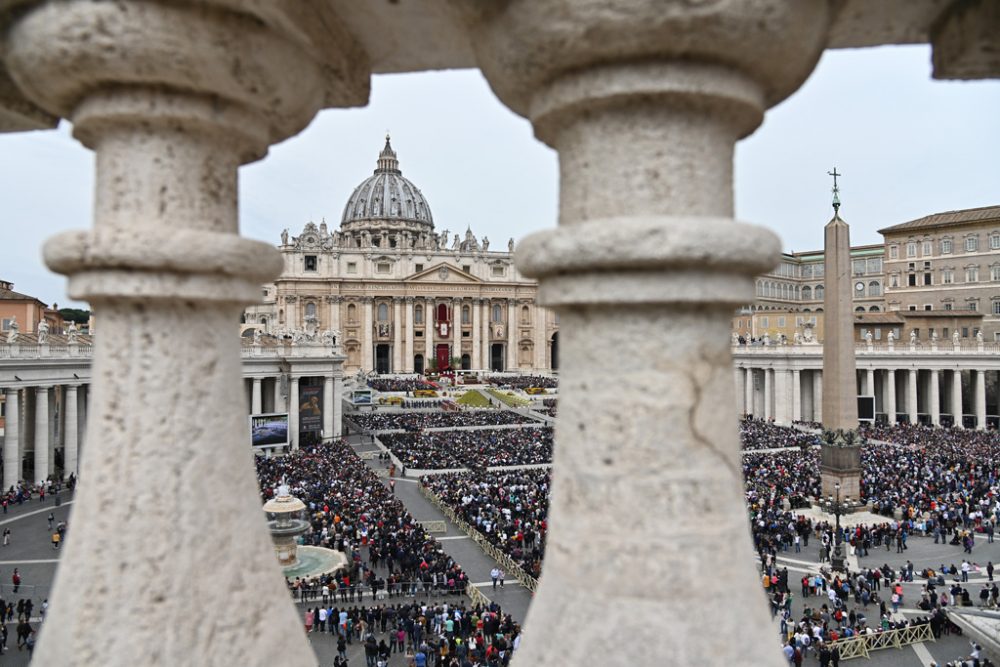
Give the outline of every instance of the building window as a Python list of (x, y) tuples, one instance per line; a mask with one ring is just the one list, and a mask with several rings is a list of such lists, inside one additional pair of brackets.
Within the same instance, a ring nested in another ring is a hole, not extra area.
[(418, 272), (422, 272), (424, 267), (422, 263), (419, 263), (415, 264), (415, 272), (420, 273)]
[(862, 258), (858, 260), (853, 260), (852, 264), (852, 268), (854, 275), (860, 275), (865, 273), (866, 263)]
[(492, 321), (495, 323), (502, 323), (502, 307), (498, 304), (494, 304), (492, 307)]
[(923, 285), (928, 286), (933, 284), (932, 281), (932, 273), (928, 272), (923, 274)]
[(391, 272), (391, 263), (385, 262), (379, 262), (376, 266), (376, 272), (382, 274), (386, 274)]
[(906, 256), (909, 258), (916, 257), (917, 253), (917, 246), (916, 242), (908, 242), (906, 246)]
[(915, 311), (917, 310), (917, 306), (915, 305), (909, 305), (908, 310), (911, 311)]
[(932, 242), (928, 240), (923, 242), (922, 253), (923, 256), (932, 256)]
[(865, 308), (863, 306), (859, 306), (855, 308), (855, 312), (861, 312), (861, 313), (865, 312)]
[(933, 309), (932, 304), (925, 304), (923, 309), (925, 310), (923, 311), (932, 311)]
[(318, 263), (317, 256), (315, 255), (304, 255), (304, 267), (306, 271), (316, 271)]
[(357, 262), (347, 262), (346, 272), (349, 274), (357, 274)]
[(377, 310), (377, 320), (380, 322), (387, 322), (389, 318), (389, 311), (387, 303), (379, 303)]
[(916, 275), (912, 273), (911, 273), (906, 277), (908, 278), (907, 282), (908, 286), (916, 286)]
[(967, 252), (975, 252), (978, 248), (978, 237), (974, 236), (968, 236), (965, 241), (965, 248)]
[(975, 301), (970, 301), (968, 302), (967, 303), (967, 309), (974, 312), (978, 312), (978, 303)]
[(898, 245), (891, 245), (889, 248), (889, 255), (890, 259), (898, 259)]
[(423, 330), (418, 330), (414, 332), (415, 337), (423, 337)]
[(968, 335), (969, 331), (967, 327), (962, 327), (962, 338), (968, 338)]
[(316, 304), (312, 302), (306, 304), (305, 310), (305, 314), (306, 318), (316, 318)]
[(423, 324), (423, 307), (420, 305), (416, 305), (414, 309), (414, 320), (415, 324)]
[(954, 271), (951, 269), (943, 269), (942, 272), (942, 284), (952, 284), (954, 281)]
[(778, 320), (778, 327), (783, 329), (786, 325), (786, 318), (784, 317), (779, 317)]
[(868, 285), (868, 296), (873, 297), (881, 296), (882, 289), (881, 288), (881, 284), (877, 281), (871, 281)]
[(1000, 300), (993, 300), (992, 303), (992, 313), (995, 315), (1000, 315)]
[(899, 288), (899, 275), (894, 273), (890, 275), (890, 288)]
[(867, 260), (867, 272), (870, 274), (878, 274), (882, 272), (882, 258), (872, 258)]
[(966, 268), (966, 282), (978, 282), (979, 278), (979, 266), (971, 266)]
[(824, 297), (824, 287), (821, 285), (815, 287), (814, 292), (816, 300), (822, 300)]
[(462, 269), (465, 273), (467, 273), (471, 274), (471, 265), (464, 265), (463, 264)]
[(812, 300), (812, 289), (808, 286), (804, 286), (801, 291), (802, 300), (807, 301)]
[(941, 239), (941, 254), (949, 254), (953, 252), (953, 245), (951, 239)]
[(357, 320), (357, 308), (355, 304), (349, 304), (347, 308), (347, 318), (349, 323), (355, 323)]
[(1000, 281), (1000, 265), (995, 264), (990, 267), (991, 281)]
[(913, 328), (912, 331), (916, 339), (919, 339), (920, 335), (920, 329), (918, 328)]
[(994, 250), (1000, 249), (1000, 233), (992, 233), (989, 238), (990, 248)]
[(950, 334), (950, 330), (947, 326), (942, 329), (942, 338), (946, 340), (947, 340)]
[(769, 327), (769, 318), (765, 316), (761, 318), (761, 325), (764, 329)]
[(471, 312), (469, 306), (465, 305), (462, 307), (461, 314), (462, 324), (467, 325), (471, 323), (471, 316), (470, 318)]
[(935, 333), (935, 328), (931, 327), (933, 328), (929, 328), (928, 333), (928, 338), (932, 340), (934, 339)]
[(4, 318), (2, 321), (2, 330), (6, 331), (10, 329), (11, 325), (14, 320), (14, 318)]
[(496, 265), (492, 267), (492, 276), (497, 277), (501, 277), (505, 275), (505, 268), (501, 265)]
[(530, 307), (526, 306), (522, 306), (521, 313), (521, 323), (525, 325), (529, 325), (531, 321), (530, 314)]

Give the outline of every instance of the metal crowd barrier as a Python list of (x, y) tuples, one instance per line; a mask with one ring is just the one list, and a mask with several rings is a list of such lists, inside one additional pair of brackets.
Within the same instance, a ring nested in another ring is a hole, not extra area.
[(420, 524), (427, 533), (447, 533), (447, 525), (445, 521), (437, 520), (430, 520), (428, 521), (419, 521)]
[(840, 648), (840, 659), (845, 660), (862, 657), (870, 658), (869, 652), (893, 648), (898, 648), (927, 641), (937, 641), (934, 637), (929, 623), (924, 623), (919, 625), (868, 634), (862, 634), (848, 638), (840, 639), (829, 645)]
[(424, 485), (420, 484), (421, 493), (465, 533), (476, 542), (485, 553), (496, 561), (509, 573), (513, 575), (523, 586), (533, 593), (537, 591), (538, 581), (529, 575), (507, 554), (496, 547), (480, 532), (462, 519), (434, 493)]

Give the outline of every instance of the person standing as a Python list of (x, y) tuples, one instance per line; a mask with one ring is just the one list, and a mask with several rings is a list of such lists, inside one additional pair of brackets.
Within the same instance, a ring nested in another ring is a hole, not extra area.
[(495, 591), (497, 587), (498, 582), (500, 573), (499, 567), (492, 567), (490, 574), (492, 581), (493, 590)]
[(3, 531), (3, 546), (8, 546), (10, 543), (11, 535), (11, 531), (9, 527), (5, 527)]
[(499, 584), (502, 589), (504, 586), (505, 575), (505, 571), (501, 568), (499, 570)]
[(12, 574), (13, 593), (18, 593), (21, 582), (21, 577), (17, 568), (15, 568)]
[(53, 528), (55, 518), (53, 512), (49, 512), (47, 519), (48, 525), (48, 529), (50, 532)]

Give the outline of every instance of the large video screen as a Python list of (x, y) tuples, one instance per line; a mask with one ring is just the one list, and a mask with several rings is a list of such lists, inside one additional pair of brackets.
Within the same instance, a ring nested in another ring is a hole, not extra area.
[(288, 413), (272, 413), (268, 414), (250, 415), (250, 421), (252, 445), (255, 447), (264, 446), (288, 445)]
[(859, 421), (866, 421), (873, 422), (875, 418), (875, 396), (858, 396), (857, 400), (858, 404), (858, 417)]

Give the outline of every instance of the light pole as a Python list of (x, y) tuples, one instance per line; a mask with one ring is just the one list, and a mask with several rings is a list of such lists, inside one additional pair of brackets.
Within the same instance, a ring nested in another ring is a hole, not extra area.
[(843, 572), (847, 569), (845, 565), (846, 557), (841, 533), (840, 518), (850, 504), (850, 499), (848, 498), (841, 502), (840, 493), (840, 484), (836, 482), (835, 487), (837, 495), (835, 501), (832, 496), (829, 499), (830, 510), (835, 516), (835, 524), (834, 547), (831, 556), (831, 567), (833, 571)]

